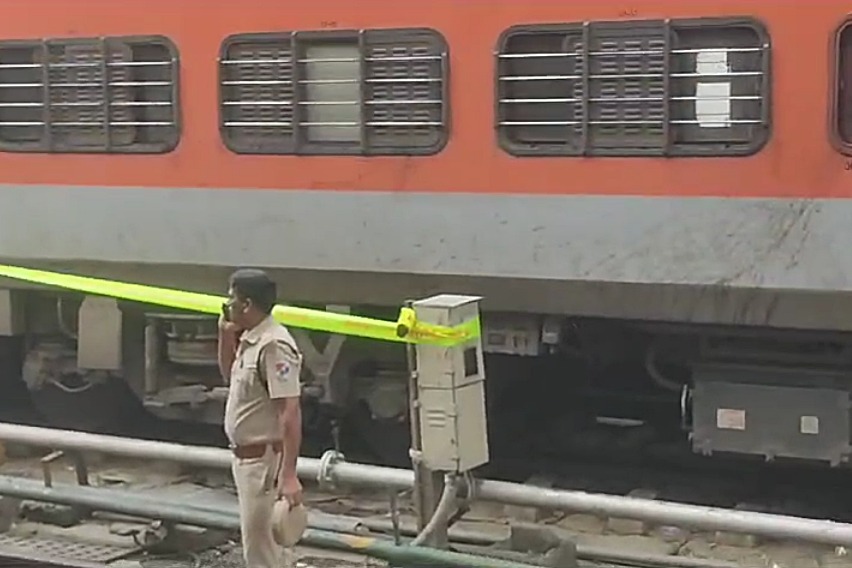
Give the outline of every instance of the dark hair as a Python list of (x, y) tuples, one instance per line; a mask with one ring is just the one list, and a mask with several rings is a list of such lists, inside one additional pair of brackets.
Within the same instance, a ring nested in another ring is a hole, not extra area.
[(229, 285), (241, 299), (250, 299), (257, 308), (264, 313), (269, 314), (276, 302), (277, 296), (276, 284), (269, 277), (264, 271), (256, 269), (240, 269), (231, 274), (229, 281)]

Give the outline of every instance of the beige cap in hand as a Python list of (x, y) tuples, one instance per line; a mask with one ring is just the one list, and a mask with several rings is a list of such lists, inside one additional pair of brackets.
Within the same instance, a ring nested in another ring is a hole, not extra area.
[(308, 521), (306, 507), (302, 504), (296, 506), (291, 509), (286, 498), (278, 499), (274, 504), (272, 514), (272, 523), (273, 537), (280, 546), (287, 548), (294, 546), (302, 537), (307, 527)]

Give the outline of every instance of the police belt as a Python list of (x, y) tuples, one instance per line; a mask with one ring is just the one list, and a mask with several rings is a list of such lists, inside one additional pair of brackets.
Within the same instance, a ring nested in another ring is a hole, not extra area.
[(283, 452), (283, 443), (279, 441), (274, 441), (272, 442), (266, 442), (241, 445), (231, 445), (230, 448), (234, 456), (239, 459), (255, 459), (263, 457), (266, 453), (267, 449), (271, 446), (274, 453), (279, 454)]

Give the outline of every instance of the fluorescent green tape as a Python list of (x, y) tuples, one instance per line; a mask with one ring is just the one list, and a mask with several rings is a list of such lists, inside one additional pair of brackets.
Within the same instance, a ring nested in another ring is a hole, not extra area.
[[(466, 342), (480, 335), (479, 319), (474, 319), (454, 327), (438, 326), (412, 320), (410, 312), (402, 311), (400, 322), (396, 322), (281, 305), (276, 305), (273, 310), (274, 318), (284, 325), (332, 333), (369, 338), (386, 341), (417, 343), (450, 346)], [(11, 266), (0, 265), (0, 276), (43, 285), (53, 286), (85, 293), (215, 315), (220, 314), (225, 297), (144, 285), (121, 282)], [(398, 336), (398, 328), (407, 330), (403, 337)]]

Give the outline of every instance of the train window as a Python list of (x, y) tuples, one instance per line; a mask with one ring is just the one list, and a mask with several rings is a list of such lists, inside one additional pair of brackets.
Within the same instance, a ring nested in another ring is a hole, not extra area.
[(10, 152), (95, 153), (165, 153), (175, 148), (179, 138), (177, 99), (178, 86), (177, 50), (170, 41), (161, 37), (108, 37), (93, 39), (52, 39), (44, 41), (0, 41), (0, 150)]
[(233, 152), (246, 154), (428, 155), (440, 151), (448, 136), (447, 51), (445, 40), (436, 31), (420, 29), (269, 33), (231, 36), (223, 44), (220, 69), (221, 125), (224, 142)]
[(835, 103), (833, 111), (834, 135), (839, 150), (846, 154), (852, 154), (852, 21), (847, 21), (839, 30), (836, 40), (836, 48), (835, 95)]
[(769, 38), (763, 27), (749, 20), (683, 20), (545, 25), (510, 28), (501, 38), (497, 58), (497, 124), (501, 147), (513, 155), (583, 156), (704, 155), (747, 155), (758, 151), (767, 140), (769, 128)]
[(361, 76), (359, 50), (358, 42), (343, 42), (338, 44), (309, 44), (305, 46), (305, 101), (311, 103), (305, 106), (305, 133), (308, 141), (319, 143), (341, 143), (360, 144), (359, 124), (360, 114), (358, 104), (360, 97)]

